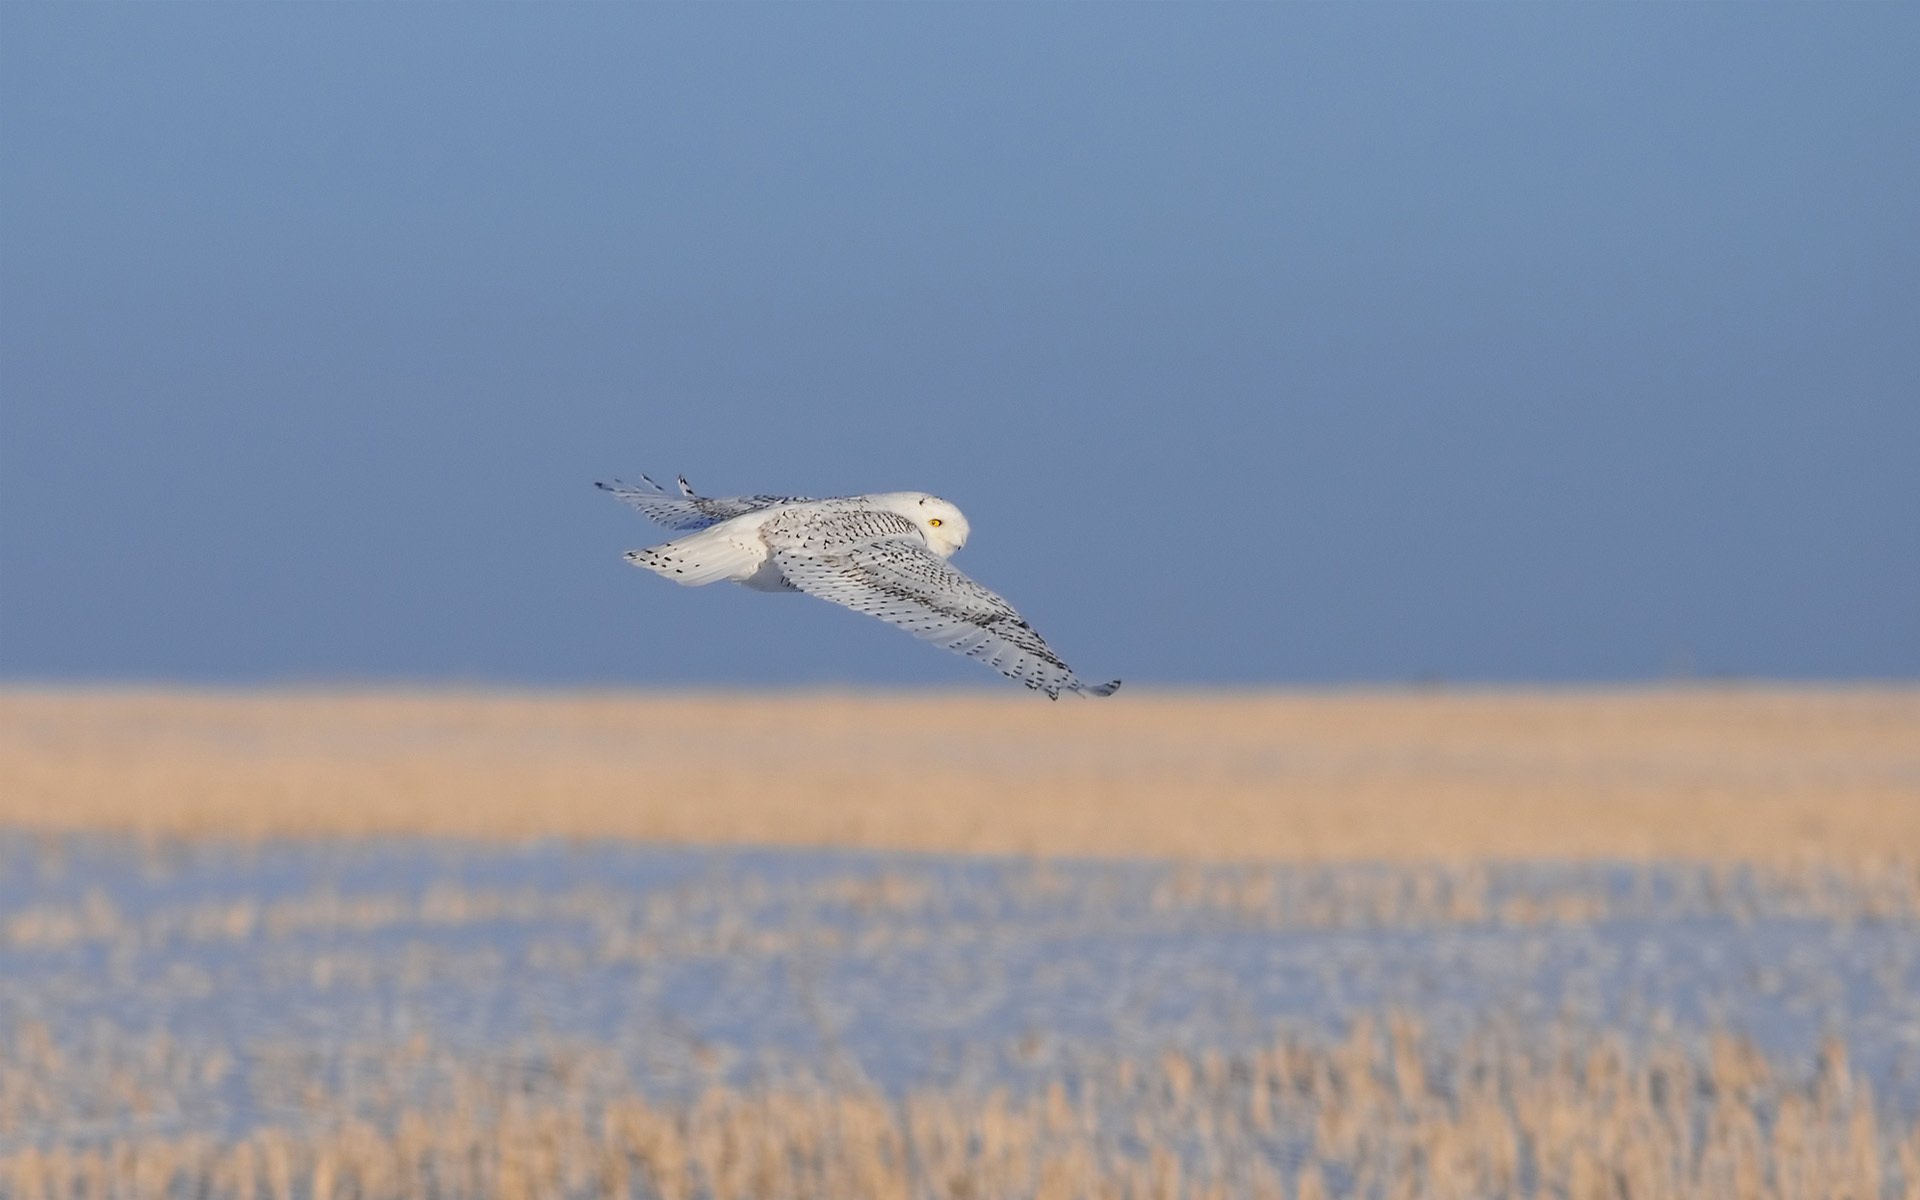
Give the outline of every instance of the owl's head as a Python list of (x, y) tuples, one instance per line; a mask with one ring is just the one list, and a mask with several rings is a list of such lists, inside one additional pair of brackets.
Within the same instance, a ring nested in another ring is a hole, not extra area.
[(915, 521), (932, 550), (942, 558), (948, 557), (964, 546), (970, 531), (968, 520), (955, 505), (941, 498), (924, 493), (905, 493), (895, 510)]

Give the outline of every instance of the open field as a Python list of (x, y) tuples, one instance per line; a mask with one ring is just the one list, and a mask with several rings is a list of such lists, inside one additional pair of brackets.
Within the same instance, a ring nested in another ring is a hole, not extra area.
[(0, 693), (0, 1196), (412, 1200), (417, 1197), (832, 1198), (1680, 1198), (1920, 1197), (1920, 690), (1123, 697), (1101, 705), (993, 699)]
[(1235, 866), (466, 843), (142, 847), (90, 839), (6, 843), (0, 897), (0, 1195), (817, 1197), (1056, 1196), (1875, 1196), (1920, 1185), (1920, 876), (1672, 866)]
[(1920, 849), (1920, 689), (1674, 689), (1636, 691), (1174, 695), (1129, 692), (1110, 702), (1037, 703), (1032, 697), (292, 694), (0, 691), (0, 828), (232, 837), (417, 834), (491, 838), (608, 837), (689, 843), (1268, 860), (1626, 858), (1875, 860)]

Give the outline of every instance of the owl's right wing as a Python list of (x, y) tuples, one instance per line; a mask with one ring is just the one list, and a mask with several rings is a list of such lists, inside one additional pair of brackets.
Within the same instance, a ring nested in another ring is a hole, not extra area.
[(913, 521), (893, 512), (869, 509), (800, 509), (773, 518), (761, 527), (762, 536), (785, 579), (801, 591), (897, 625), (920, 638), (982, 662), (1011, 679), (1056, 699), (1063, 690), (1105, 696), (1118, 689), (1119, 681), (1093, 686), (1083, 683), (1005, 599), (981, 585), (932, 552)]
[(698, 530), (750, 512), (782, 504), (804, 501), (809, 498), (766, 495), (731, 497), (701, 497), (693, 491), (684, 476), (677, 478), (679, 494), (673, 494), (643, 474), (639, 484), (628, 484), (616, 479), (612, 483), (596, 482), (595, 486), (608, 492), (632, 506), (658, 525), (671, 530)]

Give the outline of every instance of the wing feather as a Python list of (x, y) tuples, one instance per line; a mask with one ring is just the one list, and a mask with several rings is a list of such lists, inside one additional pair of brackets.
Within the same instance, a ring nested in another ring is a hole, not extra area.
[(785, 579), (803, 592), (894, 624), (921, 638), (980, 661), (1009, 678), (1057, 699), (1062, 690), (1108, 696), (1120, 683), (1090, 685), (1083, 683), (1005, 599), (973, 580), (931, 551), (914, 521), (891, 511), (868, 508), (827, 509), (804, 508), (772, 518), (760, 530)]
[(617, 497), (642, 513), (655, 523), (670, 530), (694, 530), (706, 528), (737, 516), (782, 504), (802, 502), (809, 498), (768, 495), (764, 494), (734, 497), (700, 497), (683, 476), (676, 478), (679, 495), (675, 495), (643, 474), (638, 484), (629, 484), (617, 479), (611, 482), (596, 482), (595, 486)]

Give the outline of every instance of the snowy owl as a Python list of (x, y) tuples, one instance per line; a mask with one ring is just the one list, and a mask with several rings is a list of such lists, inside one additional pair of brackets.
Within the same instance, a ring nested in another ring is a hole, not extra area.
[(691, 533), (660, 545), (627, 553), (627, 560), (687, 586), (700, 586), (723, 580), (766, 591), (798, 591), (874, 616), (953, 651), (981, 661), (1007, 677), (1057, 699), (1063, 690), (1106, 697), (1119, 687), (1119, 680), (1096, 686), (1082, 682), (1007, 601), (951, 566), (946, 560), (968, 540), (969, 523), (949, 501), (917, 491), (822, 499), (767, 495), (715, 498), (698, 496), (682, 476), (675, 495), (642, 475), (640, 485), (596, 483), (664, 528)]

